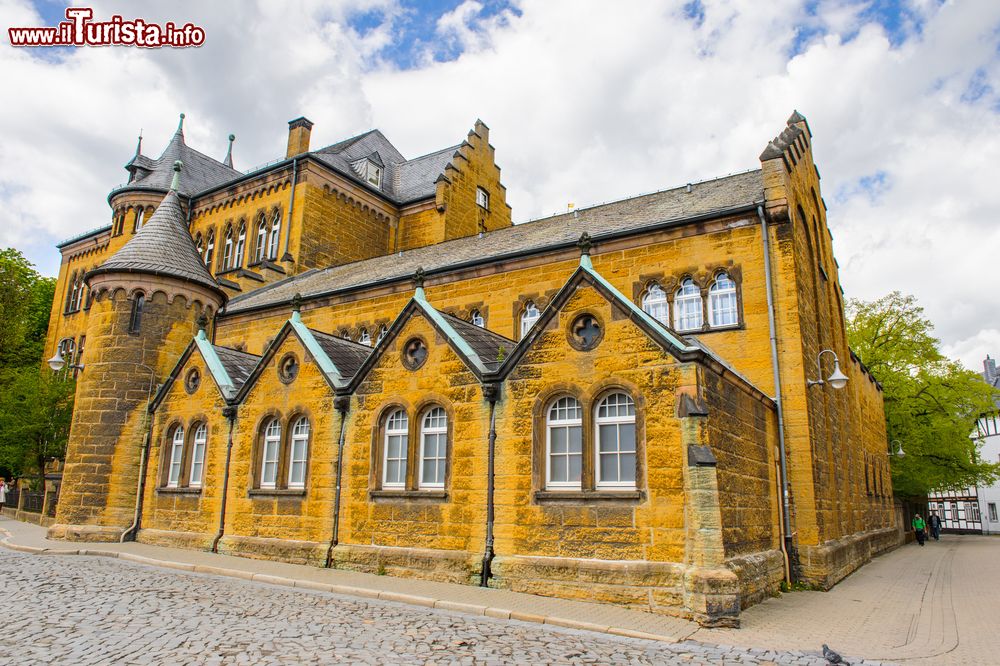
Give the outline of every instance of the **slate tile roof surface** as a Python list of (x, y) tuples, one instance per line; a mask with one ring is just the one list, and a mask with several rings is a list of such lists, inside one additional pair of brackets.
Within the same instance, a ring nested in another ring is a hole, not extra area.
[(764, 200), (762, 173), (759, 169), (690, 185), (691, 191), (686, 186), (600, 205), (585, 209), (525, 223), (475, 236), (460, 238), (400, 253), (303, 273), (233, 298), (226, 307), (226, 313), (237, 313), (248, 309), (286, 303), (296, 292), (308, 297), (340, 290), (362, 287), (368, 284), (412, 276), (419, 266), (428, 272), (467, 262), (483, 262), (520, 252), (537, 251), (574, 242), (585, 231), (598, 242), (603, 235), (641, 230), (650, 226), (673, 222), (680, 223), (689, 218), (752, 204)]
[(352, 377), (359, 369), (371, 352), (373, 348), (335, 336), (310, 329), (318, 343), (345, 379)]
[(509, 354), (517, 343), (491, 331), (446, 313), (441, 313), (461, 337), (472, 347), (488, 370), (492, 372), (498, 369), (502, 363), (502, 358)]
[(183, 133), (179, 128), (159, 158), (152, 159), (143, 155), (136, 155), (125, 167), (134, 166), (141, 169), (133, 180), (116, 191), (132, 189), (152, 189), (165, 191), (169, 189), (173, 175), (172, 167), (175, 161), (179, 160), (183, 162), (178, 191), (185, 196), (190, 196), (235, 179), (241, 177), (242, 173), (184, 144)]
[(221, 346), (213, 345), (215, 351), (233, 383), (235, 389), (239, 392), (260, 360), (260, 356)]
[(117, 271), (147, 273), (155, 275), (168, 275), (188, 280), (222, 293), (217, 283), (209, 272), (196, 249), (187, 227), (178, 194), (171, 189), (164, 198), (151, 217), (127, 243), (98, 268), (95, 272), (102, 273)]

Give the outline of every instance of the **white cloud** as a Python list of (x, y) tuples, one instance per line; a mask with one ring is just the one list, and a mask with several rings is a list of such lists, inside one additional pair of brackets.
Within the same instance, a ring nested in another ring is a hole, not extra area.
[[(156, 154), (171, 135), (178, 111), (186, 111), (189, 144), (221, 157), (229, 131), (237, 133), (236, 161), (242, 168), (283, 155), (285, 121), (303, 114), (315, 121), (314, 146), (327, 143), (377, 125), (409, 156), (459, 142), (478, 116), (490, 126), (516, 219), (522, 220), (591, 203), (755, 167), (757, 156), (794, 107), (808, 116), (846, 295), (871, 299), (895, 289), (917, 296), (949, 350), (975, 369), (990, 344), (1000, 354), (994, 313), (1000, 312), (1000, 292), (981, 276), (995, 263), (1000, 232), (995, 231), (1000, 157), (1000, 66), (996, 57), (1000, 4), (911, 2), (921, 25), (904, 22), (904, 41), (872, 23), (859, 25), (870, 3), (824, 0), (808, 11), (802, 1), (705, 0), (702, 21), (687, 17), (681, 2), (624, 3), (526, 0), (515, 11), (485, 16), (480, 3), (468, 0), (437, 20), (419, 67), (401, 71), (379, 58), (379, 49), (396, 41), (397, 19), (408, 11), (394, 1), (258, 3), (97, 3), (96, 13), (191, 20), (206, 27), (207, 45), (195, 51), (79, 50), (58, 66), (6, 46), (0, 47), (0, 73), (21, 94), (0, 108), (5, 134), (0, 147), (0, 240), (26, 247), (48, 271), (56, 265), (52, 241), (107, 222), (106, 192), (122, 179), (138, 126), (145, 128), (147, 154)], [(361, 37), (345, 25), (352, 11), (380, 10), (389, 20)], [(25, 3), (0, 0), (0, 19), (7, 25), (38, 24)], [(464, 52), (452, 62), (433, 62), (443, 42)]]

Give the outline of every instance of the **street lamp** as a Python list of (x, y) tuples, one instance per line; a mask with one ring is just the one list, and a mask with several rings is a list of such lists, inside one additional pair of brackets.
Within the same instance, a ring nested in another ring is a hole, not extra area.
[(891, 453), (900, 459), (906, 455), (902, 447), (900, 440), (895, 439), (890, 442), (890, 447), (894, 445), (897, 449)]
[[(51, 369), (55, 372), (62, 370), (66, 363), (61, 354), (61, 350), (57, 347), (55, 355), (47, 361), (47, 363)], [(68, 367), (75, 370), (83, 370), (83, 364), (72, 364)]]
[[(839, 364), (839, 360), (836, 353), (829, 349), (824, 349), (817, 355), (817, 380), (807, 380), (807, 386), (822, 385), (828, 383), (835, 389), (841, 389), (845, 387), (849, 379), (841, 370)], [(821, 362), (822, 356), (827, 353), (831, 354), (834, 359), (834, 366), (832, 371), (825, 381), (822, 378), (822, 373)]]

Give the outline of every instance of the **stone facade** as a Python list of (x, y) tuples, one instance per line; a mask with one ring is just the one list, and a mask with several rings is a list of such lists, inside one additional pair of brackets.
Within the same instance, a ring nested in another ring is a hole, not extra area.
[[(51, 350), (86, 321), (86, 350), (56, 535), (72, 538), (117, 538), (139, 510), (138, 540), (237, 554), (621, 604), (696, 619), (706, 625), (735, 625), (741, 609), (776, 593), (785, 576), (826, 588), (899, 541), (891, 499), (868, 492), (872, 475), (889, 478), (881, 390), (847, 348), (840, 289), (807, 124), (797, 113), (761, 156), (762, 169), (513, 227), (487, 127), (479, 121), (461, 145), (406, 162), (376, 133), (309, 152), (309, 121), (292, 121), (287, 160), (192, 194), (184, 214), (193, 241), (216, 238), (210, 269), (229, 303), (187, 309), (187, 300), (152, 299), (165, 323), (129, 339), (109, 332), (127, 320), (127, 291), (93, 300), (90, 310), (63, 316), (64, 304), (54, 306)], [(144, 409), (134, 372), (121, 402), (101, 403), (120, 380), (90, 370), (101, 359), (136, 363), (138, 342), (158, 381), (146, 457), (141, 452)], [(64, 244), (59, 294), (81, 266), (96, 266), (123, 247), (114, 227)], [(567, 484), (555, 481), (554, 404), (573, 404), (574, 453), (564, 463), (580, 466)], [(600, 442), (609, 432), (598, 416), (610, 395), (631, 405), (617, 459)], [(246, 228), (242, 265), (220, 264), (226, 228)], [(807, 383), (832, 370), (824, 350), (834, 351), (850, 380), (844, 390)], [(256, 263), (256, 221), (281, 219), (280, 232)], [(679, 325), (683, 285), (697, 295), (697, 318)], [(117, 221), (121, 207), (149, 194), (124, 188), (110, 197)], [(791, 533), (783, 529), (782, 421)], [(769, 259), (777, 357), (772, 359), (767, 272)], [(362, 183), (333, 158), (343, 154), (366, 179)], [(642, 306), (658, 289), (666, 296), (663, 310)], [(631, 470), (608, 483), (610, 459)], [(215, 316), (197, 335), (200, 310)], [(119, 283), (153, 279), (119, 274)], [(108, 275), (87, 279), (92, 291)], [(522, 324), (532, 307), (541, 317)]]

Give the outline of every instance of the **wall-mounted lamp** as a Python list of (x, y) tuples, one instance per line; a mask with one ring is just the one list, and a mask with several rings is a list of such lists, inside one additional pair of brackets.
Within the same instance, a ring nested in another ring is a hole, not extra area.
[(892, 455), (901, 458), (906, 455), (902, 447), (900, 440), (893, 439), (890, 443), (890, 448), (895, 447), (895, 451), (892, 451)]
[[(820, 352), (817, 357), (817, 380), (807, 380), (807, 386), (822, 385), (828, 383), (835, 389), (841, 389), (845, 387), (849, 379), (841, 370), (839, 364), (839, 360), (835, 352), (829, 349), (825, 349)], [(834, 366), (832, 371), (825, 381), (822, 378), (822, 373), (821, 362), (822, 356), (827, 353), (831, 354), (834, 359)]]
[[(47, 363), (51, 369), (55, 372), (62, 370), (66, 363), (61, 354), (61, 351), (57, 348), (54, 356), (47, 361)], [(70, 369), (82, 371), (84, 367), (82, 364), (70, 364)]]

